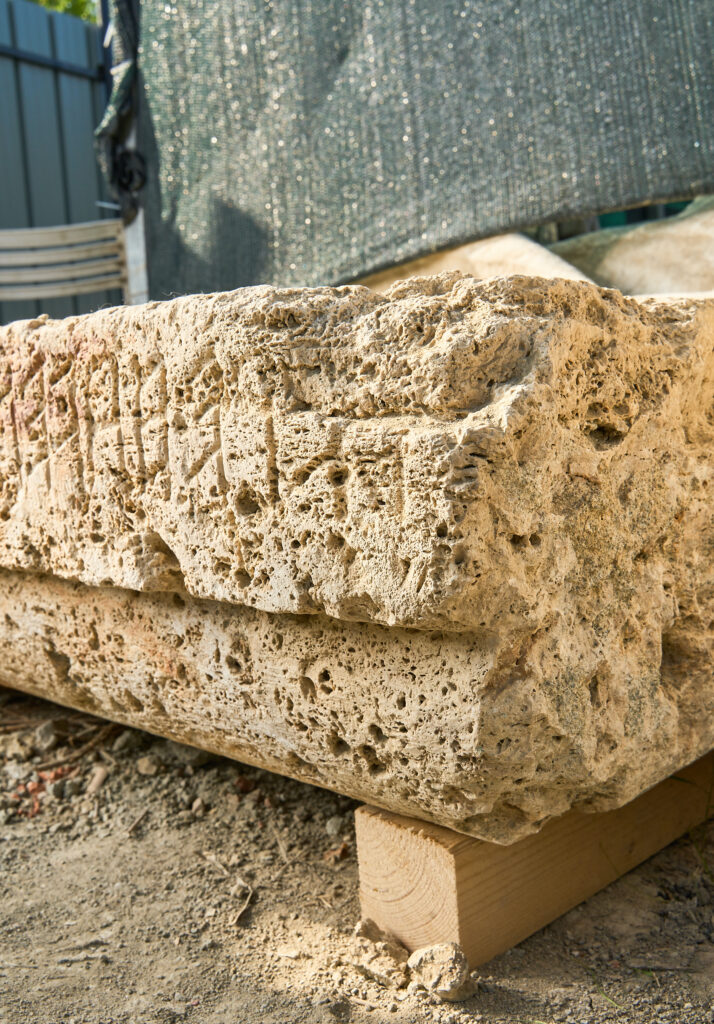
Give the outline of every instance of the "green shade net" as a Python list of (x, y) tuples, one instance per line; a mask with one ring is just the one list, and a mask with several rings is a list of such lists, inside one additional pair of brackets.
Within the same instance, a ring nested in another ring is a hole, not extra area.
[(183, 0), (175, 5), (151, 1), (139, 8), (138, 147), (146, 162), (147, 182), (137, 196), (145, 208), (151, 295), (157, 297), (266, 282), (299, 285), (343, 282), (438, 249), (524, 226), (714, 191), (714, 36), (711, 0), (547, 0), (448, 2), (437, 0), (275, 0)]

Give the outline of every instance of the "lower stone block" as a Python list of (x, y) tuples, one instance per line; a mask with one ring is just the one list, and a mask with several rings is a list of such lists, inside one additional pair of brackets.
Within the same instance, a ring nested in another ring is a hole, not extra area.
[(345, 793), (376, 805), (499, 843), (509, 843), (537, 830), (549, 819), (574, 807), (594, 811), (618, 806), (714, 746), (714, 697), (694, 676), (680, 680), (677, 704), (664, 686), (646, 694), (633, 680), (608, 680), (609, 695), (574, 688), (565, 704), (560, 692), (534, 691), (528, 676), (515, 674), (507, 686), (496, 687), (488, 680), (493, 651), (471, 635), (398, 629), (315, 616), (279, 615), (173, 593), (139, 593), (2, 570), (0, 574), (0, 683)]

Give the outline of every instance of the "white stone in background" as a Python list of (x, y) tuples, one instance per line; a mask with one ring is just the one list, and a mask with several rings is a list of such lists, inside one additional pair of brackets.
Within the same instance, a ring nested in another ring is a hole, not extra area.
[(483, 239), (428, 255), (370, 275), (359, 282), (377, 291), (384, 292), (396, 283), (417, 276), (421, 277), (457, 271), (480, 280), (493, 277), (518, 274), (536, 277), (589, 281), (588, 277), (579, 269), (546, 247), (519, 233), (508, 233)]
[(576, 266), (597, 283), (634, 295), (714, 293), (714, 196), (698, 198), (677, 216), (593, 232), (559, 242), (551, 247), (551, 254)]

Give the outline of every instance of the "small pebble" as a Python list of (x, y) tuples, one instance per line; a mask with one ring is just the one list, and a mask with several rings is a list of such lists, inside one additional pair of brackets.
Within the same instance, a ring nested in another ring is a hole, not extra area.
[(50, 719), (44, 722), (34, 730), (32, 743), (35, 750), (42, 753), (46, 753), (50, 751), (57, 745), (59, 738), (57, 727), (54, 721)]
[(215, 756), (208, 752), (194, 747), (169, 740), (165, 743), (164, 748), (167, 755), (172, 761), (185, 765), (189, 765), (194, 768), (201, 767), (215, 759)]
[(159, 768), (159, 764), (156, 759), (149, 755), (145, 755), (137, 759), (136, 764), (136, 769), (142, 776), (152, 777), (158, 774)]
[(57, 779), (46, 783), (46, 793), (54, 799), (60, 800), (63, 797), (65, 789), (65, 780), (61, 779)]
[(124, 730), (117, 736), (112, 745), (112, 752), (116, 754), (128, 753), (139, 748), (142, 743), (142, 734), (131, 728)]
[[(0, 736), (0, 757), (13, 761), (18, 761), (23, 762), (29, 758), (31, 754), (31, 746), (25, 737), (12, 733), (5, 736)], [(5, 766), (7, 771), (10, 766)]]
[(337, 837), (342, 831), (344, 827), (344, 822), (342, 817), (338, 816), (332, 816), (326, 821), (325, 830), (328, 836), (333, 837)]

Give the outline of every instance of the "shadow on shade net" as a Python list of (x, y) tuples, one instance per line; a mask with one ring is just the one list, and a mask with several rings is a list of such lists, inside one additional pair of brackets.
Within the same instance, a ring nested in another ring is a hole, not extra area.
[[(138, 203), (145, 208), (151, 296), (155, 298), (268, 282), (283, 285), (336, 284), (462, 242), (521, 227), (714, 192), (714, 31), (710, 0), (639, 0), (635, 5), (616, 0), (461, 0), (183, 0), (174, 4), (117, 0), (115, 46), (122, 65), (99, 140), (127, 214)], [(126, 135), (132, 116), (138, 117), (137, 156), (145, 174), (120, 182), (121, 158), (129, 147)]]

